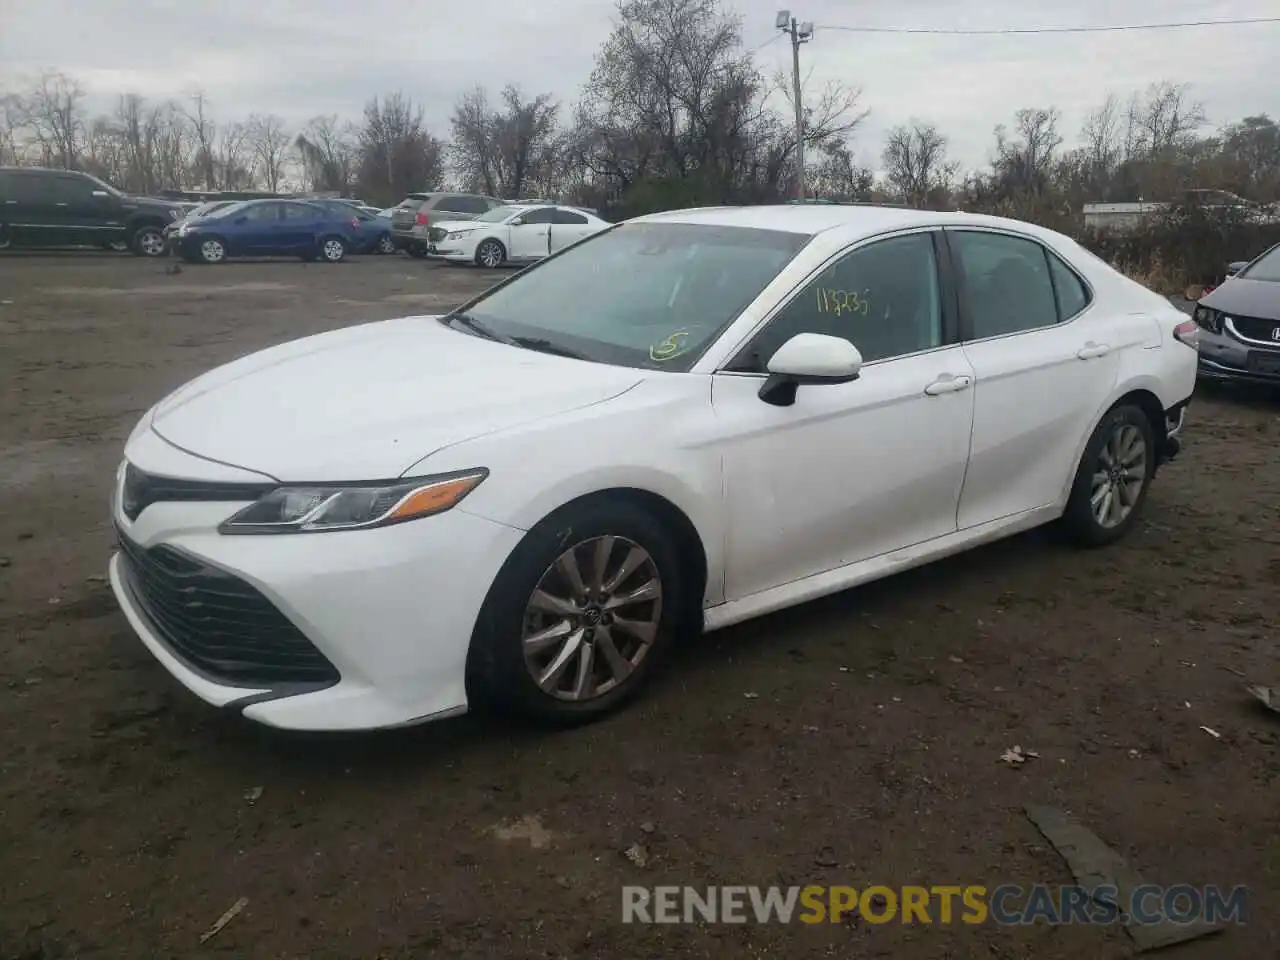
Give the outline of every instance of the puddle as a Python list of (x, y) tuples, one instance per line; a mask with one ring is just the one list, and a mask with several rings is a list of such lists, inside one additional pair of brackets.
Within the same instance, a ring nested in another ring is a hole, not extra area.
[(225, 284), (161, 284), (128, 288), (92, 287), (79, 287), (73, 286), (40, 288), (40, 292), (57, 295), (74, 296), (105, 296), (146, 295), (151, 294), (168, 296), (179, 295), (211, 295), (225, 293), (246, 293), (285, 292), (297, 289), (297, 285), (271, 282), (245, 282)]

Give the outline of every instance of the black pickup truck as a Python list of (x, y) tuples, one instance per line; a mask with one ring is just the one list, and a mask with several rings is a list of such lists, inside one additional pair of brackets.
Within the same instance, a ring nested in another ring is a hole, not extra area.
[(182, 205), (157, 199), (129, 196), (83, 172), (27, 167), (0, 167), (0, 249), (12, 246), (60, 247), (71, 246), (125, 247), (140, 256), (157, 257), (167, 254), (164, 227), (182, 215)]

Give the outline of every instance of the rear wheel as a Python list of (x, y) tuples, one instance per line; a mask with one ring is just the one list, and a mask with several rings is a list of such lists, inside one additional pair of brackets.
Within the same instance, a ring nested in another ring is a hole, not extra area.
[(383, 235), (379, 240), (376, 246), (377, 253), (387, 255), (393, 254), (397, 251), (395, 245), (390, 235)]
[(1095, 429), (1084, 451), (1061, 523), (1064, 530), (1073, 539), (1084, 546), (1100, 546), (1112, 543), (1124, 537), (1135, 523), (1146, 498), (1156, 465), (1157, 457), (1154, 429), (1145, 413), (1137, 406), (1122, 404), (1109, 411)]
[(322, 239), (319, 245), (320, 258), (328, 263), (338, 263), (344, 259), (346, 254), (346, 243), (338, 236), (329, 236)]
[(468, 659), (468, 694), (480, 706), (545, 722), (567, 724), (590, 721), (615, 710), (635, 695), (658, 669), (681, 623), (691, 582), (685, 575), (675, 540), (654, 515), (629, 501), (601, 499), (569, 507), (535, 526), (507, 560), (491, 588), (477, 622)]

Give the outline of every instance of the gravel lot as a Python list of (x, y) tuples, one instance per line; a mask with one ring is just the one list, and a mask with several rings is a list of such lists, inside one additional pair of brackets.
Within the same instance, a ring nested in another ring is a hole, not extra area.
[[(363, 258), (336, 266), (282, 262), (182, 268), (117, 255), (0, 255), (0, 922), (0, 958), (127, 957), (711, 957), (1110, 958), (1132, 950), (1118, 928), (868, 925), (625, 926), (619, 922), (622, 884), (1068, 884), (1069, 870), (1021, 813), (1026, 802), (1067, 807), (1155, 882), (1251, 886), (1251, 923), (1170, 953), (1181, 958), (1280, 956), (1280, 721), (1247, 698), (1244, 680), (1280, 684), (1275, 645), (1280, 574), (1280, 404), (1269, 395), (1224, 391), (1196, 398), (1182, 456), (1158, 477), (1143, 524), (1123, 546), (1081, 554), (1037, 533), (702, 639), (630, 711), (591, 728), (553, 735), (494, 729), (470, 718), (389, 734), (336, 738), (283, 735), (213, 712), (176, 685), (134, 639), (102, 578), (112, 541), (105, 502), (124, 439), (138, 416), (160, 396), (206, 368), (286, 339), (362, 321), (443, 310), (494, 279), (491, 275), (397, 258)], [(199, 937), (241, 896), (248, 905), (206, 944)], [(998, 761), (1014, 743), (1040, 754), (1019, 768)], [(635, 843), (646, 851), (644, 867), (623, 855)]]

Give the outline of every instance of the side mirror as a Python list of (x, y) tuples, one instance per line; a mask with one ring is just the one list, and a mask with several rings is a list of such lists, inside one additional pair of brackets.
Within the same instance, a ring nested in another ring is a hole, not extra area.
[(859, 377), (863, 359), (856, 346), (844, 338), (804, 332), (795, 336), (782, 345), (767, 363), (769, 375), (758, 394), (761, 399), (773, 405), (788, 406), (794, 403), (798, 387), (803, 384), (828, 384), (851, 382)]
[(511, 221), (511, 226), (517, 226), (524, 225), (525, 221), (524, 217), (518, 217)]
[(1247, 261), (1238, 261), (1228, 264), (1226, 270), (1226, 276), (1229, 277), (1235, 276), (1247, 266), (1249, 262)]

